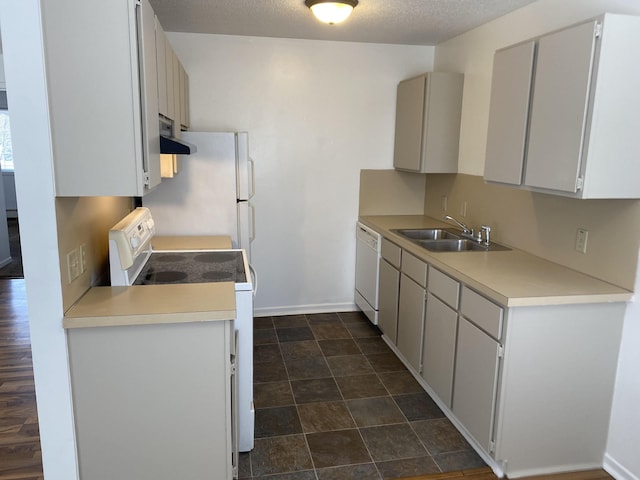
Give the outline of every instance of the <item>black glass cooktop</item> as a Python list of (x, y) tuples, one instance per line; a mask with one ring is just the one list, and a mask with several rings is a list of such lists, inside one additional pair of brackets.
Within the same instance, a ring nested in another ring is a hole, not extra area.
[(198, 252), (153, 252), (133, 285), (144, 285), (190, 283), (226, 282), (245, 283), (247, 279), (243, 260), (242, 251), (202, 251)]

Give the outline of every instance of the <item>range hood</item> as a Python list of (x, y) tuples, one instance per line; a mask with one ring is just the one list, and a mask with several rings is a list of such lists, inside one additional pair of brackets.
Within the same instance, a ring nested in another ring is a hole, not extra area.
[(183, 141), (174, 137), (164, 135), (160, 135), (160, 154), (171, 154), (188, 155), (197, 151), (197, 149), (195, 145)]
[(174, 125), (172, 121), (161, 117), (159, 119), (160, 147), (160, 154), (169, 154), (188, 155), (197, 151), (196, 146), (175, 137), (173, 133), (174, 131)]

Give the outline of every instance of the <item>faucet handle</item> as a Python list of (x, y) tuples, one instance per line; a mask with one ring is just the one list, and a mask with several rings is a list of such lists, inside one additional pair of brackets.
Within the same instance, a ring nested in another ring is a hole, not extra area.
[(482, 238), (482, 233), (484, 233), (484, 243), (488, 246), (490, 242), (490, 237), (491, 227), (487, 225), (482, 225), (481, 227), (480, 238)]

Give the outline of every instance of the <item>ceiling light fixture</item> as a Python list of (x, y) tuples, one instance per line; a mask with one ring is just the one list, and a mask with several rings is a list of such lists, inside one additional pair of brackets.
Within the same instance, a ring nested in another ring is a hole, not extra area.
[(345, 20), (349, 17), (355, 6), (358, 6), (358, 0), (341, 0), (337, 1), (327, 0), (305, 0), (305, 4), (312, 12), (317, 19), (328, 24), (334, 24), (339, 23)]

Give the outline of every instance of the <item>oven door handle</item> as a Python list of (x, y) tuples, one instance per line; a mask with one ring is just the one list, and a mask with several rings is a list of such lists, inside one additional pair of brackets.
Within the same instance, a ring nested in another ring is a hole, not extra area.
[(250, 263), (249, 266), (250, 274), (252, 278), (252, 291), (254, 296), (256, 295), (258, 287), (258, 276), (256, 271), (253, 266)]

